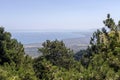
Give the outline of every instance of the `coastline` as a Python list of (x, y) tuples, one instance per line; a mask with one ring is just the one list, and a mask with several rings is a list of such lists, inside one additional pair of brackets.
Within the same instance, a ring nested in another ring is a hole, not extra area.
[[(90, 37), (86, 36), (88, 37), (75, 38), (63, 39), (62, 41), (65, 43), (66, 47), (72, 49), (70, 50), (74, 50), (72, 51), (75, 53), (81, 50), (82, 49), (86, 49), (89, 44)], [(32, 57), (36, 57), (40, 55), (42, 55), (42, 53), (38, 52), (38, 48), (41, 48), (42, 47), (42, 43), (32, 43), (28, 44), (24, 44), (25, 52), (26, 54)]]

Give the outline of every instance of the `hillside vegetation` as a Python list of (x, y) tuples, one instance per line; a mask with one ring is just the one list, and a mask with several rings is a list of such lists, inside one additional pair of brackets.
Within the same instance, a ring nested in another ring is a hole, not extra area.
[(25, 54), (24, 50), (23, 45), (16, 40), (11, 38), (11, 34), (5, 31), (3, 27), (0, 27), (0, 80), (120, 80), (120, 30), (120, 20), (117, 25), (111, 17), (109, 13), (106, 20), (102, 22), (105, 24), (106, 28), (103, 28), (94, 32), (92, 38), (91, 36), (90, 44), (86, 50), (82, 50), (75, 54), (74, 54), (72, 50), (68, 49), (63, 42), (64, 41), (57, 41), (59, 40), (52, 41), (48, 40), (42, 44), (43, 47), (38, 49), (38, 51), (43, 53), (42, 55), (38, 57), (33, 59), (29, 56)]

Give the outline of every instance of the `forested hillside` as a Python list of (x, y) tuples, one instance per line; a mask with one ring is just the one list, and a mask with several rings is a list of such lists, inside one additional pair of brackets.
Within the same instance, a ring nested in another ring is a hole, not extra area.
[(110, 16), (108, 13), (107, 18), (107, 19), (102, 22), (104, 23), (106, 28), (103, 28), (94, 32), (92, 38), (91, 36), (90, 44), (86, 50), (82, 50), (75, 54), (72, 50), (68, 49), (63, 42), (64, 41), (57, 41), (59, 40), (52, 41), (48, 40), (42, 44), (43, 47), (38, 49), (39, 52), (42, 52), (42, 55), (36, 58), (32, 58), (25, 54), (24, 50), (23, 45), (16, 40), (11, 38), (11, 34), (10, 33), (5, 31), (3, 27), (0, 27), (0, 80), (120, 80), (120, 20), (116, 25), (114, 21)]

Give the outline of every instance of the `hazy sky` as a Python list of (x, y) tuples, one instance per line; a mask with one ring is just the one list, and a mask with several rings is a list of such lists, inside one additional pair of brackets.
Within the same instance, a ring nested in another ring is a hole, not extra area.
[(10, 30), (15, 31), (20, 30), (29, 31), (51, 31), (76, 30), (83, 30), (88, 29), (86, 30), (103, 27), (103, 20), (106, 19), (106, 14), (108, 13), (112, 14), (111, 15), (115, 20), (116, 21), (120, 19), (120, 0), (0, 0), (0, 25), (4, 26), (6, 30)]

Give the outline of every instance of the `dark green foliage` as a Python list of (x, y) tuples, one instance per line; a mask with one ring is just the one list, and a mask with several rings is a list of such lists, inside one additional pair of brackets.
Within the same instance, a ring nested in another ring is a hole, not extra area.
[[(76, 71), (77, 74), (78, 72), (78, 76), (80, 71), (81, 71), (80, 66), (81, 66), (79, 62), (75, 61), (73, 57), (73, 52), (69, 49), (66, 48), (64, 43), (62, 41), (54, 40), (56, 41), (51, 41), (47, 40), (47, 41), (43, 43), (43, 47), (38, 50), (41, 51), (43, 54), (44, 55), (39, 57), (35, 59), (34, 60), (34, 69), (38, 78), (40, 79), (51, 80), (55, 79), (59, 80), (60, 78), (63, 79), (69, 78), (66, 80), (70, 79), (70, 76), (67, 76), (69, 77), (62, 75), (64, 74), (69, 75), (71, 74), (72, 76), (72, 73), (74, 74), (76, 74), (72, 71), (70, 70), (72, 70)], [(73, 72), (71, 73), (66, 73), (68, 72), (70, 71)], [(77, 80), (80, 77), (76, 76), (74, 77), (78, 77)]]
[(36, 76), (33, 74), (35, 74), (32, 66), (32, 59), (28, 56), (26, 56), (24, 50), (23, 45), (16, 40), (17, 39), (13, 39), (12, 40), (11, 35), (10, 33), (5, 31), (3, 27), (0, 27), (0, 80), (36, 80)]
[(87, 50), (81, 50), (74, 55), (75, 60), (80, 61), (78, 60), (82, 60), (81, 59), (84, 54), (87, 54)]
[(111, 17), (110, 19), (110, 14), (108, 14), (107, 17), (108, 18), (104, 21), (103, 21), (105, 25), (106, 26), (111, 30), (115, 30), (116, 28), (115, 22), (114, 21)]
[(73, 52), (69, 49), (66, 48), (64, 43), (62, 41), (54, 40), (56, 41), (51, 41), (47, 40), (47, 41), (43, 43), (43, 48), (40, 48), (39, 51), (42, 52), (44, 57), (52, 63), (52, 64), (61, 67), (59, 66), (69, 69), (68, 66), (71, 67), (71, 65), (73, 57), (72, 58), (73, 55), (72, 54)]
[(11, 64), (9, 63), (14, 62), (18, 65), (22, 65), (20, 64), (22, 63), (24, 59), (23, 60), (24, 54), (24, 49), (22, 44), (17, 42), (17, 40), (13, 39), (11, 39), (11, 34), (7, 32), (5, 32), (3, 27), (0, 27), (0, 63), (1, 65), (7, 62), (7, 63)]
[[(90, 46), (87, 50), (89, 51), (87, 55), (83, 55), (82, 59), (81, 60), (82, 64), (84, 63), (87, 70), (89, 74), (92, 73), (93, 75), (88, 77), (97, 80), (102, 80), (106, 79), (110, 80), (108, 79), (119, 80), (120, 78), (120, 72), (119, 74), (120, 68), (120, 44), (119, 46), (120, 42), (120, 33), (117, 27), (118, 27), (114, 22), (112, 18), (111, 19), (109, 14), (104, 22), (107, 27), (110, 28), (110, 31), (106, 32), (108, 31), (104, 28), (101, 29), (103, 30), (97, 30), (97, 32), (93, 33), (93, 37), (92, 37), (90, 42)], [(86, 61), (87, 59), (87, 63), (86, 65)], [(91, 55), (88, 54), (90, 53)]]
[[(106, 25), (108, 29), (103, 28), (100, 30), (96, 30), (98, 31), (94, 32), (92, 38), (91, 36), (90, 44), (87, 49), (83, 52), (84, 51), (81, 51), (76, 54), (75, 53), (75, 57), (77, 57), (85, 69), (83, 70), (85, 71), (80, 73), (83, 75), (87, 75), (82, 78), (79, 79), (88, 80), (119, 80), (120, 78), (120, 33), (119, 24), (117, 25), (115, 24), (113, 19), (111, 18), (109, 14), (108, 14), (107, 19), (104, 21), (105, 27)], [(80, 58), (79, 56), (80, 54)]]

